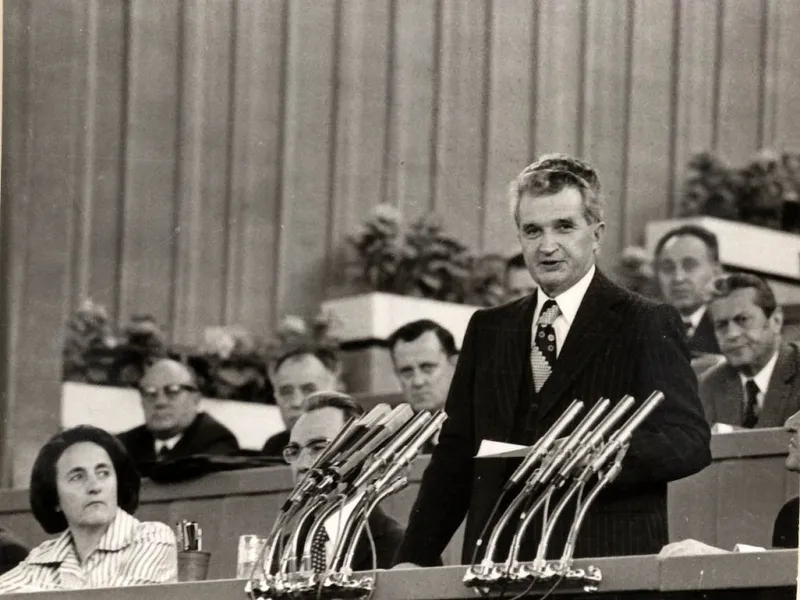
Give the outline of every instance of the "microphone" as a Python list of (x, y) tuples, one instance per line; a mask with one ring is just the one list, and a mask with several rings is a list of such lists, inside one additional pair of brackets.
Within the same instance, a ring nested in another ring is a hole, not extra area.
[(362, 447), (352, 454), (341, 466), (337, 465), (332, 467), (331, 470), (336, 473), (340, 480), (344, 478), (356, 468), (362, 464), (366, 459), (390, 438), (396, 434), (414, 415), (413, 411), (408, 404), (401, 404), (394, 409), (388, 416), (384, 424), (377, 426), (378, 433), (371, 437)]
[(419, 452), (425, 443), (436, 433), (447, 418), (447, 414), (442, 410), (438, 410), (430, 420), (402, 451), (398, 453), (396, 460), (391, 464), (377, 481), (373, 483), (374, 490), (379, 490), (384, 487), (389, 483), (412, 461)]
[(372, 461), (370, 461), (352, 484), (354, 488), (360, 487), (364, 484), (383, 467), (387, 464), (388, 460), (402, 447), (408, 443), (410, 439), (430, 421), (432, 417), (428, 411), (421, 411), (410, 420), (400, 432), (389, 442), (387, 446), (380, 450)]
[(642, 405), (628, 420), (621, 428), (614, 433), (606, 446), (600, 450), (589, 466), (592, 472), (596, 472), (607, 462), (610, 457), (618, 452), (623, 446), (629, 442), (633, 433), (642, 423), (657, 407), (665, 398), (664, 394), (660, 391), (656, 390), (648, 397)]
[(551, 427), (533, 446), (527, 455), (511, 476), (505, 485), (504, 489), (508, 489), (522, 480), (525, 475), (536, 462), (545, 455), (547, 451), (554, 442), (573, 420), (583, 408), (584, 403), (576, 399), (561, 416), (556, 421)]
[(550, 460), (543, 463), (541, 468), (532, 475), (525, 485), (525, 489), (528, 491), (538, 484), (546, 483), (565, 459), (571, 454), (593, 426), (597, 423), (610, 404), (610, 399), (604, 398), (594, 405), (575, 429), (557, 449)]
[(631, 395), (626, 395), (614, 406), (605, 418), (600, 424), (588, 437), (560, 469), (558, 475), (559, 482), (563, 482), (577, 465), (602, 442), (608, 433), (635, 403), (635, 399)]
[(360, 418), (359, 427), (351, 442), (337, 449), (337, 454), (330, 453), (334, 457), (329, 460), (328, 464), (340, 463), (365, 443), (370, 437), (376, 433), (378, 427), (383, 423), (385, 418), (391, 413), (392, 410), (388, 403), (380, 403), (367, 413)]

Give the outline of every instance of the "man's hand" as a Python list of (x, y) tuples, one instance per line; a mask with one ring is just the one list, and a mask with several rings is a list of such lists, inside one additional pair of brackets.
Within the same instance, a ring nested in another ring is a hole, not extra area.
[(403, 563), (399, 563), (391, 568), (393, 569), (391, 570), (396, 570), (413, 569), (422, 568), (418, 565), (413, 563), (407, 562)]

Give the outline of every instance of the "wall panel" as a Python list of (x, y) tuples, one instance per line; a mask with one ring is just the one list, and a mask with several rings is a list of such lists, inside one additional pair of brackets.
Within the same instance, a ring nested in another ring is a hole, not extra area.
[[(609, 266), (622, 246), (639, 240), (645, 221), (673, 214), (686, 160), (695, 150), (716, 149), (735, 162), (745, 159), (764, 143), (787, 149), (800, 146), (799, 7), (795, 0), (543, 0), (533, 3), (521, 0), (188, 0), (6, 0), (5, 21), (2, 228), (4, 290), (0, 297), (5, 361), (0, 372), (10, 430), (28, 426), (37, 433), (14, 461), (14, 481), (25, 482), (30, 454), (54, 428), (64, 318), (87, 296), (107, 306), (114, 319), (125, 323), (134, 313), (151, 313), (178, 342), (199, 342), (204, 326), (235, 322), (266, 333), (283, 313), (313, 313), (322, 298), (342, 281), (344, 240), (377, 202), (391, 202), (411, 219), (434, 207), (443, 214), (448, 229), (477, 249), (510, 253), (515, 244), (505, 199), (508, 181), (541, 152), (563, 151), (580, 154), (598, 165), (609, 204), (603, 266)], [(11, 431), (4, 437), (6, 450), (16, 444)]]

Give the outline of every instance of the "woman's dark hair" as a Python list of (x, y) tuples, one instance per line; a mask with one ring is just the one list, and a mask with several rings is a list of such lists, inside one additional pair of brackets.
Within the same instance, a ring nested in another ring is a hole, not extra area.
[(64, 515), (58, 508), (59, 502), (56, 480), (56, 464), (63, 453), (74, 444), (84, 442), (94, 443), (106, 450), (114, 466), (117, 482), (117, 502), (119, 507), (130, 514), (134, 513), (139, 503), (139, 494), (141, 479), (134, 462), (121, 442), (113, 435), (102, 429), (87, 425), (81, 425), (61, 432), (53, 436), (40, 450), (32, 468), (30, 487), (30, 503), (33, 514), (44, 530), (50, 534), (59, 533), (67, 529), (68, 524)]

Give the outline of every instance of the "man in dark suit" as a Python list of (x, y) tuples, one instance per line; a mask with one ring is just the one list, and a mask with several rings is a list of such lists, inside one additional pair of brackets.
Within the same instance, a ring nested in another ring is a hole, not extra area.
[(693, 356), (710, 353), (719, 354), (720, 350), (707, 309), (707, 288), (709, 283), (723, 271), (719, 261), (719, 247), (716, 235), (701, 226), (690, 224), (680, 226), (667, 232), (658, 242), (655, 248), (655, 268), (659, 289), (665, 300), (679, 311), (684, 324), (688, 345)]
[(272, 436), (266, 440), (261, 452), (265, 456), (280, 457), (284, 447), (289, 443), (290, 433), (297, 420), (304, 412), (304, 404), (307, 397), (317, 391), (330, 390), (341, 391), (343, 387), (340, 380), (341, 366), (338, 356), (334, 350), (324, 347), (303, 346), (287, 350), (278, 357), (272, 367), (271, 380), (275, 400), (286, 429)]
[[(286, 462), (290, 465), (295, 483), (302, 479), (317, 457), (328, 445), (344, 426), (350, 418), (363, 414), (363, 408), (348, 395), (333, 391), (316, 393), (309, 396), (305, 402), (305, 412), (296, 421), (290, 435), (290, 443), (284, 448), (283, 455)], [(387, 515), (378, 507), (370, 514), (369, 523), (375, 546), (375, 560), (377, 568), (389, 568), (403, 537), (403, 530), (399, 523)], [(372, 570), (374, 564), (368, 537), (364, 534), (357, 545), (352, 567), (356, 571)], [(333, 515), (325, 526), (330, 541), (336, 538), (340, 520), (338, 515)], [(328, 552), (332, 551), (333, 545), (329, 541), (326, 545)]]
[(150, 469), (156, 462), (202, 454), (231, 455), (239, 453), (239, 445), (233, 433), (211, 416), (199, 410), (200, 395), (194, 376), (186, 365), (170, 359), (161, 359), (148, 368), (142, 378), (139, 388), (145, 420), (144, 424), (122, 433), (118, 436), (136, 462), (143, 475), (147, 475)]
[(740, 273), (734, 273), (717, 278), (709, 288), (711, 295), (709, 309), (725, 361), (707, 370), (700, 378), (700, 394), (709, 424), (720, 423), (748, 428), (757, 427), (781, 427), (791, 415), (800, 410), (800, 352), (797, 345), (782, 342), (783, 314), (769, 285), (757, 276)]
[[(588, 409), (603, 396), (615, 401), (630, 393), (640, 403), (655, 390), (663, 391), (665, 400), (634, 434), (619, 477), (596, 501), (583, 524), (576, 546), (576, 557), (656, 553), (667, 540), (667, 482), (693, 474), (710, 464), (710, 430), (704, 419), (677, 312), (670, 306), (656, 304), (616, 286), (594, 267), (604, 232), (602, 196), (597, 175), (590, 165), (566, 155), (548, 155), (525, 169), (511, 185), (511, 207), (526, 264), (539, 287), (537, 293), (502, 306), (476, 312), (469, 323), (446, 404), (447, 417), (413, 509), (396, 563), (431, 566), (467, 514), (462, 560), (468, 564), (481, 530), (515, 464), (498, 463), (496, 459), (473, 459), (483, 439), (531, 445), (548, 429), (574, 399), (584, 400)], [(531, 531), (519, 557), (532, 558), (536, 534)], [(555, 533), (549, 546), (560, 551), (566, 538), (563, 528)]]
[(15, 567), (27, 557), (29, 553), (29, 549), (10, 532), (0, 526), (0, 575), (4, 574)]

